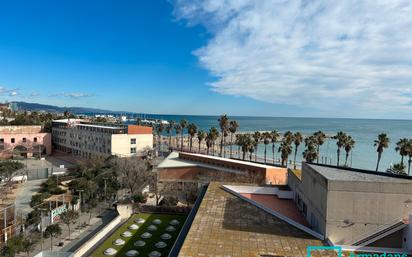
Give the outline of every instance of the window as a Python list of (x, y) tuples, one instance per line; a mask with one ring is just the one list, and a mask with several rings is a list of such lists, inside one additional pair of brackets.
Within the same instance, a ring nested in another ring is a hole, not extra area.
[(15, 138), (11, 138), (11, 143), (15, 143)]
[(22, 141), (24, 143), (27, 141), (26, 138), (23, 138)]
[(0, 138), (0, 144), (3, 144), (4, 142), (4, 138)]
[(131, 139), (131, 144), (136, 144), (136, 139), (134, 138)]
[(133, 147), (131, 148), (130, 149), (130, 153), (135, 154), (136, 153), (136, 149), (137, 148)]

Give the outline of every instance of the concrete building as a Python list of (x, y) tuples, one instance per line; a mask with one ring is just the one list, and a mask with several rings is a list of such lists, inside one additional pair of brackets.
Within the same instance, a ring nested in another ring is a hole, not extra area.
[(96, 124), (91, 123), (85, 120), (77, 119), (64, 119), (62, 120), (56, 120), (52, 122), (52, 141), (54, 150), (63, 152), (77, 156), (88, 158), (95, 156), (107, 156), (114, 155), (122, 157), (128, 157), (136, 155), (144, 155), (145, 150), (153, 147), (153, 139), (152, 128), (143, 126), (134, 125), (112, 124), (108, 125)]
[(309, 164), (303, 163), (303, 167), (301, 177), (290, 171), (287, 182), (294, 193), (294, 199), (299, 209), (306, 218), (312, 228), (326, 237), (330, 244), (337, 245), (343, 245), (402, 248), (404, 244), (412, 239), (404, 236), (404, 230), (409, 222), (409, 214), (412, 210), (409, 205), (412, 201), (412, 177), (385, 173), (345, 168), (339, 168), (322, 165)]
[(51, 134), (43, 131), (41, 126), (0, 126), (0, 158), (9, 158), (13, 156), (33, 157), (31, 156), (39, 157), (51, 154), (52, 149), (51, 146)]

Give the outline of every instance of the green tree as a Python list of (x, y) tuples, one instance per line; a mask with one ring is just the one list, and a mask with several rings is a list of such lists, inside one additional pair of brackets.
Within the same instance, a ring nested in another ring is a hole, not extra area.
[(279, 146), (279, 151), (281, 154), (281, 164), (282, 166), (286, 166), (287, 165), (287, 161), (289, 156), (292, 152), (292, 150), (291, 141), (287, 139), (289, 138), (284, 138), (284, 140), (282, 142), (280, 148)]
[(35, 232), (31, 232), (27, 235), (23, 236), (22, 243), (23, 250), (24, 250), (27, 256), (28, 257), (30, 257), (30, 253), (34, 251), (36, 247), (36, 245), (39, 241), (40, 240), (40, 236), (39, 233)]
[(271, 134), (272, 150), (273, 164), (275, 164), (275, 154), (276, 144), (280, 135), (276, 130), (274, 130), (269, 134)]
[(220, 129), (221, 129), (220, 151), (219, 156), (225, 156), (223, 155), (222, 155), (224, 144), (225, 146), (225, 141), (228, 134), (229, 128), (229, 120), (226, 114), (223, 115), (222, 114), (218, 120)]
[(332, 138), (338, 141), (336, 142), (337, 148), (337, 166), (339, 166), (340, 160), (340, 156), (341, 148), (343, 147), (346, 140), (347, 135), (344, 132), (340, 131), (333, 137)]
[(232, 158), (232, 150), (233, 140), (233, 136), (237, 131), (239, 127), (239, 126), (238, 122), (234, 120), (231, 120), (229, 124), (230, 140), (230, 158)]
[(61, 228), (58, 223), (57, 223), (47, 226), (44, 232), (44, 237), (46, 238), (50, 238), (51, 246), (51, 251), (53, 251), (53, 238), (56, 238), (61, 235), (62, 231)]
[(174, 128), (175, 123), (174, 122), (173, 120), (170, 120), (166, 126), (166, 131), (168, 135), (169, 149), (170, 152), (172, 148), (171, 141), (172, 138), (171, 134)]
[(395, 164), (391, 167), (388, 169), (387, 168), (387, 172), (394, 174), (403, 175), (407, 175), (406, 171), (405, 173), (405, 168), (406, 168), (404, 164), (402, 163), (398, 163), (396, 164)]
[(294, 157), (294, 169), (296, 169), (296, 160), (298, 149), (303, 140), (303, 137), (301, 133), (299, 132), (295, 132), (297, 133), (294, 133), (293, 137), (293, 141), (295, 146)]
[(347, 165), (349, 154), (354, 147), (355, 146), (355, 142), (353, 138), (351, 136), (347, 136), (345, 139), (344, 144), (344, 146), (343, 146), (346, 153), (345, 158), (345, 166), (347, 166)]
[(408, 148), (407, 146), (408, 160), (408, 175), (410, 175), (410, 173), (412, 162), (412, 139), (409, 139)]
[(319, 130), (320, 131), (315, 132), (314, 135), (316, 140), (317, 154), (317, 163), (319, 163), (320, 149), (320, 148), (324, 143), (326, 139), (326, 137), (325, 133)]
[(188, 125), (188, 133), (190, 137), (189, 146), (189, 152), (192, 152), (192, 148), (193, 138), (196, 134), (197, 133), (197, 129), (198, 129), (196, 124), (192, 123)]
[(0, 179), (1, 177), (4, 181), (9, 182), (11, 181), (16, 171), (20, 170), (20, 169), (24, 168), (24, 166), (21, 162), (15, 161), (8, 160), (4, 161), (0, 161)]
[(23, 244), (23, 236), (21, 235), (17, 236), (15, 236), (11, 238), (7, 241), (7, 245), (1, 250), (2, 254), (0, 255), (7, 257), (13, 257), (17, 254), (23, 251), (24, 251)]
[(198, 151), (200, 154), (201, 150), (201, 144), (204, 139), (205, 141), (206, 136), (207, 136), (206, 132), (202, 131), (204, 130), (200, 130), (197, 132), (198, 146)]
[(76, 223), (76, 222), (79, 218), (79, 213), (76, 211), (73, 210), (69, 210), (65, 212), (61, 214), (60, 213), (60, 218), (63, 223), (67, 226), (69, 235), (69, 241), (71, 238), (71, 225)]
[(303, 151), (303, 156), (308, 163), (313, 163), (313, 161), (318, 159), (317, 142), (318, 142), (317, 138), (313, 135), (306, 138), (304, 139), (306, 148), (304, 152)]
[(188, 121), (184, 119), (183, 118), (180, 122), (181, 132), (181, 150), (183, 150), (184, 139), (183, 134), (184, 134), (184, 130), (188, 125)]
[(266, 165), (267, 155), (267, 146), (270, 142), (271, 136), (269, 132), (265, 132), (262, 134), (262, 138), (264, 145), (264, 162)]
[[(182, 134), (182, 138), (183, 136), (183, 130), (180, 124), (176, 124), (174, 128), (175, 128), (176, 136), (176, 149), (180, 148), (179, 147), (179, 136), (181, 132)], [(183, 143), (183, 138), (182, 141)]]
[(401, 163), (404, 164), (404, 157), (408, 155), (408, 149), (410, 142), (410, 140), (406, 138), (401, 138), (396, 144), (395, 150), (401, 155)]
[(381, 161), (382, 154), (385, 148), (388, 148), (390, 141), (389, 137), (384, 133), (380, 133), (382, 134), (379, 134), (377, 139), (375, 140), (374, 141), (374, 146), (377, 147), (378, 158), (377, 159), (376, 171), (378, 171), (379, 167), (380, 159)]
[(253, 144), (255, 149), (254, 148), (255, 156), (255, 162), (257, 162), (258, 148), (259, 143), (261, 139), (261, 133), (259, 131), (255, 131), (253, 135), (252, 136), (255, 143)]
[(211, 141), (212, 151), (212, 155), (215, 155), (215, 143), (218, 138), (220, 135), (218, 130), (214, 127), (212, 127), (209, 132)]
[(164, 129), (164, 127), (163, 123), (158, 123), (156, 126), (156, 130), (158, 137), (157, 143), (158, 145), (158, 151), (161, 151), (161, 135)]

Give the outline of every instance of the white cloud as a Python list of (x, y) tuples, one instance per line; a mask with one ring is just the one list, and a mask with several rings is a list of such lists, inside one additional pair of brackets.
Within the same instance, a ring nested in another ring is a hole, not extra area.
[(83, 98), (87, 97), (91, 97), (95, 95), (94, 94), (78, 92), (67, 93), (65, 92), (60, 92), (62, 93), (57, 93), (49, 95), (52, 97), (67, 97), (75, 99)]
[(209, 84), (213, 90), (222, 94), (250, 97), (262, 101), (315, 108), (321, 113), (348, 116), (389, 116), (393, 113), (401, 113), (405, 117), (412, 117), (412, 2), (407, 0), (335, 1), (233, 0), (175, 0), (173, 4), (176, 18), (188, 21), (188, 25), (202, 25), (209, 31), (211, 38), (207, 44), (194, 52), (201, 64), (217, 78)]

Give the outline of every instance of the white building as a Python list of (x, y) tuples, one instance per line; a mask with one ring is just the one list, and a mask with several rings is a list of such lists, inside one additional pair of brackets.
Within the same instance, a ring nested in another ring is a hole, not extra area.
[(151, 127), (134, 125), (114, 124), (107, 125), (105, 124), (96, 124), (80, 119), (63, 119), (61, 120), (54, 120), (52, 124), (52, 139), (53, 149), (59, 151), (78, 156), (89, 158), (96, 156), (107, 156), (114, 155), (122, 157), (127, 157), (137, 155), (143, 155), (145, 150), (153, 147), (153, 136)]

